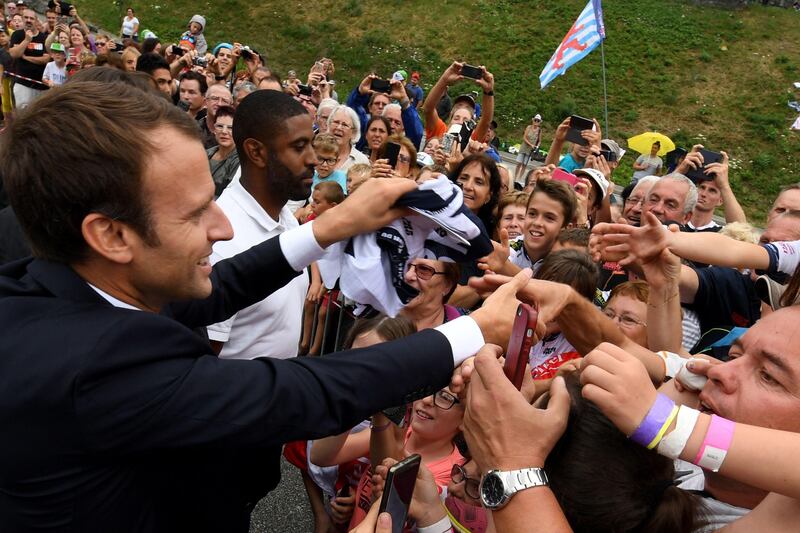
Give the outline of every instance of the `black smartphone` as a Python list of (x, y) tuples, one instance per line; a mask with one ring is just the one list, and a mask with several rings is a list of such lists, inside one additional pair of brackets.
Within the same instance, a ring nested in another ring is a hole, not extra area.
[(297, 87), (298, 85), (299, 94), (302, 95), (308, 96), (312, 96), (312, 89), (309, 85), (303, 84), (298, 84)]
[(396, 168), (397, 163), (401, 146), (400, 144), (393, 142), (388, 142), (385, 153), (385, 159), (388, 159), (388, 163), (392, 168)]
[(389, 81), (383, 79), (375, 78), (370, 81), (370, 89), (376, 92), (389, 94), (391, 91), (391, 86)]
[[(686, 172), (686, 176), (690, 178), (692, 181), (697, 182), (709, 180), (713, 180), (715, 177), (715, 173), (707, 174), (703, 172), (704, 168), (699, 168), (701, 169), (690, 170)], [(704, 149), (700, 149), (700, 153), (703, 157), (703, 163), (704, 167), (712, 163), (718, 163), (722, 161), (722, 157), (721, 153), (711, 151)]]
[(616, 153), (610, 150), (607, 150), (601, 149), (600, 154), (601, 155), (605, 158), (607, 162), (614, 162), (617, 160), (616, 155)]
[(581, 136), (581, 132), (585, 130), (592, 130), (594, 127), (594, 122), (589, 119), (575, 115), (570, 116), (570, 128), (567, 133), (566, 140), (578, 144), (586, 146), (589, 143)]
[(535, 336), (535, 331), (538, 320), (538, 313), (536, 309), (521, 302), (518, 307), (512, 329), (512, 333), (505, 356), (504, 373), (519, 391), (523, 382), (526, 369), (529, 359), (530, 352)]
[(482, 68), (466, 64), (463, 64), (461, 68), (461, 74), (465, 77), (478, 80), (483, 78), (483, 73), (484, 73)]
[(419, 454), (414, 454), (390, 467), (388, 473), (379, 509), (379, 513), (388, 512), (392, 519), (392, 533), (402, 533), (404, 528), (416, 481), (417, 474), (420, 466), (421, 458)]
[(60, 14), (63, 16), (69, 16), (71, 10), (73, 6), (74, 5), (65, 2), (61, 2), (60, 5)]

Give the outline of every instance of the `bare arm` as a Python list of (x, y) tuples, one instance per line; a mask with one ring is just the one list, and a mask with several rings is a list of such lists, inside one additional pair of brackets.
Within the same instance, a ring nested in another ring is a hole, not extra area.
[(448, 301), (448, 304), (467, 309), (471, 309), (480, 302), (480, 296), (477, 291), (466, 285), (458, 285)]
[(570, 117), (567, 117), (557, 128), (545, 161), (543, 165), (558, 165), (561, 156), (561, 152), (565, 143), (566, 135), (570, 125)]
[(312, 444), (309, 459), (314, 464), (320, 466), (334, 466), (357, 459), (369, 454), (370, 433), (369, 429), (352, 434), (348, 431), (338, 435), (316, 440)]
[(483, 89), (483, 94), (481, 104), (481, 115), (472, 137), (476, 139), (482, 143), (488, 131), (493, 118), (495, 97), (493, 93), (494, 89), (494, 77), (484, 66), (483, 70), (484, 74), (482, 79), (475, 81)]
[(440, 118), (436, 109), (439, 102), (450, 84), (463, 78), (460, 73), (462, 63), (454, 62), (444, 71), (442, 75), (436, 83), (431, 89), (423, 105), (425, 122), (426, 128), (431, 128), (434, 123)]
[(682, 326), (679, 287), (679, 282), (681, 267), (679, 259), (668, 251), (664, 250), (658, 260), (649, 263), (643, 266), (649, 286), (649, 292), (647, 314), (647, 325), (648, 347), (654, 351), (665, 350), (689, 357), (689, 353), (684, 351), (682, 345)]
[(25, 50), (30, 42), (32, 35), (30, 32), (26, 31), (24, 40), (19, 43), (9, 48), (9, 54), (15, 59), (22, 58)]
[(720, 191), (722, 197), (725, 219), (727, 223), (736, 222), (747, 222), (746, 216), (731, 187), (729, 180), (729, 158), (727, 152), (721, 152), (723, 158), (722, 162), (710, 164), (706, 168), (706, 173), (715, 175), (715, 182)]
[(34, 57), (26, 55), (21, 56), (26, 60), (31, 63), (39, 65), (45, 65), (51, 61), (51, 59), (49, 55), (46, 54), (40, 57)]

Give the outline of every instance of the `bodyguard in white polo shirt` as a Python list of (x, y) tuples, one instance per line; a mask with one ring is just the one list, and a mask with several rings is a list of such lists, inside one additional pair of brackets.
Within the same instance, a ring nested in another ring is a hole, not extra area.
[[(242, 113), (241, 106), (234, 117), (233, 136), (241, 163), (240, 170), (216, 202), (230, 220), (234, 233), (233, 240), (216, 242), (213, 247), (212, 263), (232, 256), (298, 225), (286, 203), (309, 197), (316, 158), (313, 149), (307, 149), (314, 137), (306, 115), (285, 116), (280, 106), (271, 105), (270, 91), (258, 91), (247, 98), (264, 99), (263, 105), (249, 106), (250, 112)], [(250, 359), (260, 357), (288, 358), (296, 356), (301, 333), (303, 305), (309, 284), (307, 275), (301, 275), (262, 301), (242, 310), (226, 321), (207, 327), (212, 345), (223, 358)]]

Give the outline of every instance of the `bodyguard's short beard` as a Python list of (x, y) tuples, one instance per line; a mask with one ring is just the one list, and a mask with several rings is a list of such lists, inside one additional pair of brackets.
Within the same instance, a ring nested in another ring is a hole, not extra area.
[(311, 179), (313, 176), (313, 169), (309, 168), (301, 175), (293, 175), (290, 169), (281, 162), (271, 149), (268, 158), (268, 162), (266, 170), (266, 177), (267, 183), (275, 196), (279, 199), (286, 199), (295, 201), (304, 200), (310, 196), (312, 186), (303, 184), (303, 179)]

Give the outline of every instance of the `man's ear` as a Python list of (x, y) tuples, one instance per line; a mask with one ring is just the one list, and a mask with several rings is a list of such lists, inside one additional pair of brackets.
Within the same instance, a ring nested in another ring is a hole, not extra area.
[(249, 161), (258, 168), (266, 168), (267, 164), (267, 148), (263, 142), (253, 138), (247, 138), (243, 144), (244, 154), (245, 159)]
[(126, 224), (99, 213), (89, 213), (82, 221), (81, 229), (84, 240), (93, 251), (106, 259), (115, 263), (126, 264), (132, 262), (134, 254), (131, 246), (141, 241), (139, 235)]

